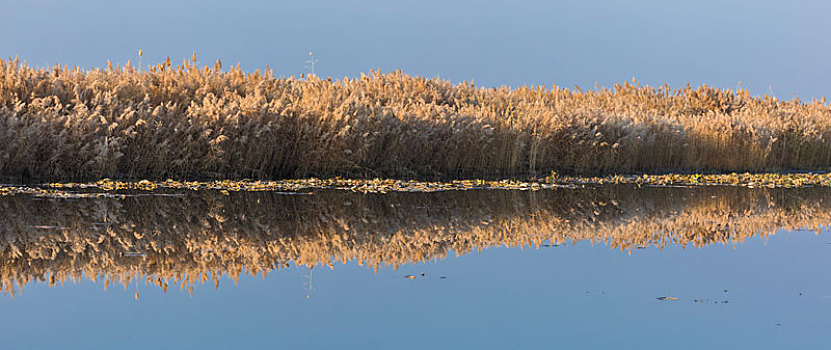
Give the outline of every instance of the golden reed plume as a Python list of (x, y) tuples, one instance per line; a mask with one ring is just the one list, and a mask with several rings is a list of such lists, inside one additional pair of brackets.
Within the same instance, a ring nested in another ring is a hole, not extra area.
[(774, 171), (800, 169), (827, 169), (831, 164), (831, 110), (824, 99), (808, 102), (751, 96), (747, 90), (726, 90), (705, 86), (672, 90), (669, 86), (649, 87), (633, 82), (593, 91), (557, 87), (481, 88), (469, 83), (454, 85), (447, 81), (378, 71), (355, 79), (275, 78), (270, 70), (245, 73), (237, 66), (223, 72), (221, 62), (198, 67), (194, 57), (175, 68), (169, 59), (146, 70), (128, 65), (88, 70), (57, 65), (49, 69), (32, 68), (16, 60), (0, 61), (0, 178), (79, 181), (106, 178), (298, 178), (314, 176), (482, 178), (546, 174), (552, 171), (574, 175), (622, 174), (671, 171), (686, 172)]
[(811, 228), (818, 231), (831, 223), (831, 189), (751, 189), (735, 187), (677, 188), (640, 188), (625, 185), (578, 189), (565, 189), (534, 191), (453, 191), (426, 193), (363, 194), (343, 191), (322, 190), (310, 195), (291, 195), (269, 192), (244, 192), (192, 191), (162, 195), (143, 193), (123, 198), (86, 198), (66, 200), (45, 200), (23, 195), (5, 196), (0, 202), (0, 287), (12, 295), (30, 282), (41, 281), (52, 285), (85, 278), (105, 280), (105, 285), (145, 281), (167, 290), (169, 284), (183, 289), (228, 275), (236, 281), (242, 274), (258, 275), (293, 265), (310, 267), (350, 261), (374, 268), (434, 260), (495, 246), (527, 247), (585, 241), (609, 244), (611, 248), (631, 251), (639, 247), (676, 245), (700, 247), (711, 244), (726, 244), (775, 233), (779, 229)]

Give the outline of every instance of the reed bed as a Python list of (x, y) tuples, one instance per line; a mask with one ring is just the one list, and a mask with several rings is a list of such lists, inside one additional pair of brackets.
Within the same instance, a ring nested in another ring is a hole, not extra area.
[(129, 65), (87, 70), (57, 65), (50, 68), (34, 68), (15, 60), (0, 61), (0, 177), (44, 181), (83, 181), (107, 178), (142, 178), (146, 179), (356, 177), (423, 178), (485, 178), (545, 175), (552, 171), (568, 175), (596, 175), (675, 172), (785, 171), (797, 169), (826, 170), (831, 166), (831, 109), (824, 99), (808, 102), (751, 96), (747, 89), (725, 90), (707, 86), (678, 88), (642, 86), (636, 82), (590, 91), (557, 87), (482, 88), (470, 83), (453, 84), (443, 80), (376, 71), (355, 79), (331, 80), (315, 76), (278, 78), (269, 70), (245, 73), (237, 66), (224, 71), (219, 60), (212, 67), (196, 65), (195, 58), (175, 67), (168, 61), (142, 70)]
[(442, 259), (449, 254), (465, 254), (496, 246), (549, 249), (543, 245), (587, 241), (630, 252), (642, 247), (662, 248), (669, 245), (701, 247), (713, 244), (736, 244), (750, 238), (770, 235), (781, 229), (824, 229), (831, 223), (831, 189), (752, 189), (736, 187), (690, 189), (686, 188), (640, 188), (629, 186), (605, 186), (594, 189), (565, 189), (533, 192), (501, 191), (365, 194), (341, 191), (319, 191), (310, 196), (283, 195), (270, 192), (232, 192), (226, 195), (216, 191), (186, 192), (183, 197), (138, 195), (134, 197), (60, 200), (46, 200), (20, 195), (5, 197), (0, 205), (0, 291), (13, 295), (29, 283), (40, 281), (53, 285), (82, 279), (103, 280), (105, 284), (153, 283), (166, 290), (168, 286), (184, 289), (195, 283), (218, 282), (224, 275), (236, 280), (245, 274), (260, 275), (290, 266), (330, 266), (339, 262), (355, 262), (373, 268)]

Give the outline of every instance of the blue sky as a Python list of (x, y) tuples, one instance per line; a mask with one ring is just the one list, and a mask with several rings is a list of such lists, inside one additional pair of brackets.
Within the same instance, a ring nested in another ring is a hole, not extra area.
[(768, 93), (787, 99), (794, 95), (806, 99), (831, 94), (831, 26), (827, 22), (831, 3), (820, 1), (603, 1), (587, 2), (523, 1), (301, 1), (135, 1), (131, 2), (34, 0), (5, 2), (0, 17), (0, 58), (19, 56), (37, 67), (56, 63), (103, 68), (108, 60), (119, 63), (137, 59), (138, 48), (145, 51), (143, 63), (158, 63), (168, 56), (176, 63), (196, 52), (201, 62), (208, 63), (220, 57), (225, 64), (240, 62), (244, 69), (252, 70), (270, 65), (277, 75), (298, 75), (307, 71), (304, 63), (310, 50), (316, 54), (318, 76), (356, 76), (377, 67), (384, 71), (400, 69), (408, 73), (449, 79), (456, 82), (468, 79), (485, 86), (516, 85), (605, 86), (637, 78), (646, 84), (681, 86), (687, 83), (736, 88), (740, 82), (755, 95)]

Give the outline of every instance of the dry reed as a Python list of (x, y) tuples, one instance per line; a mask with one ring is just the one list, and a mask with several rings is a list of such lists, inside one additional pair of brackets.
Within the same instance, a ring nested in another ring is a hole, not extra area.
[(141, 71), (129, 65), (87, 70), (57, 65), (51, 68), (32, 68), (16, 60), (0, 61), (0, 177), (39, 180), (87, 180), (105, 178), (297, 178), (310, 176), (479, 178), (546, 174), (551, 171), (582, 175), (661, 172), (777, 171), (799, 169), (825, 169), (831, 166), (831, 110), (824, 101), (784, 101), (771, 97), (751, 97), (747, 90), (724, 90), (705, 86), (672, 90), (667, 86), (654, 88), (631, 82), (592, 92), (558, 87), (481, 88), (469, 83), (454, 85), (447, 81), (376, 71), (356, 79), (274, 78), (272, 71), (245, 73), (238, 66), (224, 72), (218, 60), (213, 67), (198, 67), (193, 59), (175, 67), (168, 61)]

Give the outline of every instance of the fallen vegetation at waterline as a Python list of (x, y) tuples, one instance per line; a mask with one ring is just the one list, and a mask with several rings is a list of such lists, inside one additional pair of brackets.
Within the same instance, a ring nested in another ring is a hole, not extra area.
[(675, 245), (701, 247), (713, 244), (737, 244), (753, 237), (765, 237), (783, 229), (825, 229), (831, 222), (831, 191), (828, 187), (780, 189), (727, 187), (681, 188), (606, 185), (589, 188), (565, 188), (543, 191), (467, 191), (365, 193), (321, 189), (312, 195), (286, 195), (276, 192), (183, 191), (178, 196), (135, 194), (120, 198), (103, 197), (66, 200), (47, 200), (27, 195), (5, 196), (0, 205), (0, 290), (13, 295), (31, 282), (42, 281), (52, 285), (84, 278), (105, 281), (105, 285), (143, 283), (191, 290), (193, 283), (218, 282), (222, 276), (259, 275), (294, 265), (312, 267), (351, 261), (373, 268), (442, 259), (449, 254), (465, 254), (493, 246), (551, 248), (564, 243), (592, 242), (631, 252), (639, 249)]
[(275, 78), (271, 71), (245, 73), (238, 67), (223, 71), (218, 60), (212, 67), (196, 65), (195, 58), (175, 67), (168, 61), (145, 70), (127, 66), (87, 70), (57, 66), (47, 69), (32, 68), (15, 60), (0, 61), (0, 177), (41, 181), (85, 181), (105, 178), (158, 179), (265, 179), (317, 177), (456, 178), (491, 178), (546, 175), (553, 171), (570, 175), (638, 174), (642, 173), (823, 170), (831, 166), (831, 110), (825, 101), (784, 101), (771, 97), (751, 97), (747, 90), (723, 90), (705, 86), (672, 90), (667, 86), (651, 88), (633, 82), (593, 92), (559, 87), (481, 88), (469, 83), (454, 85), (446, 81), (378, 71), (355, 79)]

